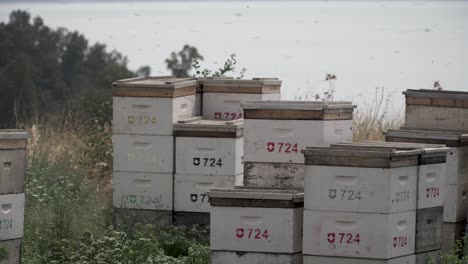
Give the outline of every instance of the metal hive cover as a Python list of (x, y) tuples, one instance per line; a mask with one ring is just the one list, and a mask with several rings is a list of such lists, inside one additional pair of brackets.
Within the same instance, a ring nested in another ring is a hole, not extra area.
[(136, 88), (143, 89), (141, 88), (148, 89), (177, 89), (192, 86), (197, 86), (197, 80), (190, 78), (177, 78), (169, 76), (162, 76), (160, 77), (150, 77), (144, 78), (142, 77), (119, 80), (113, 83), (114, 89), (121, 89)]
[(26, 139), (28, 138), (28, 134), (25, 130), (15, 129), (0, 129), (0, 139), (7, 140)]

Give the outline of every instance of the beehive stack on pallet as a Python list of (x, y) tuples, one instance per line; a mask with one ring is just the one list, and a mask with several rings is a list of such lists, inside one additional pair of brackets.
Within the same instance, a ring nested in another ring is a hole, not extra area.
[(336, 143), (352, 141), (352, 121), (354, 106), (349, 102), (309, 102), (287, 101), (270, 101), (268, 102), (248, 102), (243, 104), (244, 112), (244, 155), (245, 159), (244, 168), (244, 186), (271, 187), (293, 189), (304, 189), (304, 158), (300, 151), (307, 146), (326, 146)]
[(7, 260), (0, 261), (1, 264), (20, 264), (21, 243), (23, 235), (24, 212), (25, 202), (24, 186), (26, 159), (27, 133), (21, 130), (0, 130), (0, 246), (4, 247), (7, 251)]
[(303, 245), (304, 263), (312, 264), (325, 263), (415, 263), (417, 185), (418, 163), (421, 151), (417, 149), (375, 148), (351, 147), (343, 148), (339, 147), (309, 147), (304, 151), (305, 161), (304, 238)]
[(193, 117), (196, 112), (195, 96), (197, 84), (196, 80), (167, 77), (150, 77), (148, 78), (135, 78), (117, 81), (113, 85), (113, 141), (114, 151), (113, 196), (113, 204), (115, 208), (123, 208), (117, 215), (120, 221), (139, 222), (151, 223), (158, 225), (172, 224), (173, 200), (174, 146), (173, 125), (180, 119)]
[(451, 148), (447, 155), (446, 188), (445, 204), (444, 209), (444, 217), (442, 250), (451, 249), (456, 240), (461, 238), (465, 228), (467, 216), (468, 202), (467, 194), (468, 188), (468, 92), (425, 90), (409, 90), (405, 92), (406, 100), (405, 127), (399, 130), (391, 130), (386, 133), (386, 141), (443, 144)]
[(180, 121), (174, 125), (174, 133), (176, 140), (176, 146), (174, 196), (175, 224), (190, 226), (196, 224), (209, 226), (210, 210), (209, 198), (207, 192), (213, 188), (234, 188), (237, 182), (242, 182), (243, 172), (243, 120), (226, 121), (222, 120), (204, 120), (199, 117)]
[(203, 117), (207, 119), (233, 120), (243, 118), (241, 103), (248, 101), (252, 101), (281, 100), (281, 95), (280, 90), (282, 82), (275, 78), (253, 78), (252, 80), (242, 79), (243, 80), (224, 78), (211, 78), (202, 80), (203, 90)]
[(211, 263), (219, 264), (264, 263), (287, 264), (302, 264), (302, 253), (303, 198), (303, 193), (293, 190), (280, 190), (237, 188), (235, 189), (213, 189), (209, 192), (211, 207), (211, 234), (210, 238), (211, 250)]
[(416, 263), (426, 263), (427, 256), (437, 256), (440, 251), (442, 243), (443, 211), (444, 199), (446, 188), (445, 189), (446, 167), (446, 155), (449, 149), (443, 145), (390, 142), (367, 142), (363, 143), (339, 144), (331, 146), (337, 148), (358, 148), (369, 149), (390, 148), (407, 150), (412, 149), (420, 150), (421, 152), (418, 162), (417, 194), (416, 217), (416, 242), (415, 247), (416, 259)]

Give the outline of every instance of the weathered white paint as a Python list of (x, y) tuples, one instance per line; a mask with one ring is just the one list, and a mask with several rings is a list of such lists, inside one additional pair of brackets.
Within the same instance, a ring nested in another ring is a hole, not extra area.
[(143, 209), (150, 210), (172, 210), (173, 206), (173, 174), (167, 173), (148, 173), (126, 172), (113, 172), (113, 206), (119, 208)]
[[(313, 255), (366, 258), (379, 259), (390, 259), (415, 253), (415, 225), (416, 211), (411, 211), (389, 214), (377, 214), (342, 212), (332, 212), (314, 211), (304, 210), (303, 251), (304, 255)], [(398, 238), (404, 238), (407, 243), (401, 244), (403, 240), (398, 240)], [(358, 234), (359, 241), (355, 241)], [(397, 243), (395, 247), (395, 238)]]
[(210, 212), (211, 207), (209, 201), (209, 197), (207, 193), (213, 188), (234, 188), (235, 186), (236, 178), (242, 177), (242, 174), (238, 175), (224, 176), (197, 175), (191, 174), (174, 174), (174, 211), (181, 212)]
[[(234, 118), (235, 119), (243, 117), (243, 110), (240, 104), (247, 101), (255, 101), (278, 100), (282, 99), (280, 93), (268, 94), (252, 94), (230, 93), (203, 93), (203, 117), (207, 119), (218, 119), (229, 120)], [(215, 113), (221, 113), (221, 116), (215, 116)]]
[(260, 253), (250, 252), (244, 252), (222, 251), (211, 251), (211, 263), (214, 264), (278, 264), (303, 264), (303, 258), (301, 253), (289, 254)]
[(243, 173), (244, 168), (243, 165), (243, 138), (213, 138), (191, 137), (176, 137), (176, 168), (175, 173), (180, 174), (211, 175), (237, 175)]
[(444, 222), (448, 222), (453, 223), (461, 221), (467, 219), (468, 201), (468, 184), (461, 185), (446, 185), (446, 191), (444, 209)]
[(406, 105), (405, 118), (405, 127), (409, 129), (443, 130), (448, 131), (461, 131), (468, 132), (468, 108), (458, 108), (434, 106), (412, 105)]
[(113, 142), (114, 150), (113, 161), (114, 171), (141, 172), (173, 173), (173, 162), (174, 140), (173, 136), (151, 136), (133, 135), (113, 134)]
[(447, 154), (447, 163), (446, 174), (447, 172), (446, 183), (449, 185), (468, 184), (468, 147), (452, 147)]
[(418, 196), (417, 209), (429, 208), (441, 206), (444, 204), (446, 185), (446, 163), (438, 163), (436, 164), (424, 165), (420, 165), (418, 171)]
[(134, 97), (113, 97), (113, 132), (120, 134), (147, 135), (173, 135), (173, 123), (176, 123), (179, 119), (183, 119), (193, 117), (196, 113), (196, 95), (194, 95), (172, 98), (156, 98)]
[(297, 189), (304, 189), (304, 164), (286, 163), (267, 163), (245, 162), (244, 165), (244, 186), (253, 187), (269, 187), (274, 188)]
[(417, 166), (410, 167), (390, 168), (370, 168), (348, 167), (320, 166), (307, 166), (306, 164), (305, 169), (304, 209), (309, 210), (352, 212), (383, 213), (390, 213), (414, 210), (416, 209), (417, 194)]
[(338, 143), (352, 141), (352, 120), (332, 120), (328, 121), (306, 120), (266, 120), (246, 119), (244, 122), (244, 153), (245, 161), (250, 162), (268, 162), (291, 163), (304, 163), (304, 156), (300, 150), (312, 146), (327, 146)]
[(25, 155), (25, 150), (19, 149), (12, 150), (0, 150), (0, 195), (7, 194), (22, 193), (24, 189), (25, 171), (25, 162), (26, 164)]
[(332, 257), (320, 256), (316, 256), (304, 255), (303, 258), (304, 258), (303, 263), (306, 264), (416, 264), (416, 259), (415, 255), (411, 255), (387, 260), (375, 259), (351, 258)]
[(415, 253), (419, 253), (424, 252), (440, 249), (442, 244), (442, 236), (443, 214), (443, 208), (441, 205), (440, 207), (436, 207), (421, 209), (416, 210), (416, 242)]
[(21, 247), (22, 239), (13, 239), (15, 240), (0, 241), (0, 247), (3, 247), (2, 246), (6, 249), (7, 255), (7, 259), (2, 261), (0, 261), (0, 264), (20, 264), (21, 256)]
[[(211, 250), (221, 250), (251, 252), (280, 253), (296, 253), (302, 251), (302, 236), (303, 214), (303, 208), (289, 208), (285, 209), (277, 208), (234, 207), (227, 207), (213, 206), (211, 210), (211, 225), (210, 246)], [(240, 239), (236, 234), (241, 228), (243, 231), (243, 235)], [(255, 239), (256, 233), (256, 229), (260, 230), (260, 239)], [(268, 235), (267, 239), (263, 236), (265, 229)], [(252, 237), (249, 239), (249, 233)]]
[(23, 232), (25, 200), (25, 193), (18, 194), (0, 195), (0, 240), (8, 240), (22, 238), (23, 236)]

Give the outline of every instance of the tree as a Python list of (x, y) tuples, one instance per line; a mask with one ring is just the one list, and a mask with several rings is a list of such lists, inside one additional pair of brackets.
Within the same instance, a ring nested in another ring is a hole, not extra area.
[(182, 78), (185, 77), (190, 77), (190, 71), (195, 60), (203, 60), (203, 58), (198, 52), (197, 48), (188, 45), (184, 45), (183, 49), (177, 53), (176, 52), (172, 52), (169, 59), (168, 57), (165, 61), (167, 65), (167, 69), (171, 70), (173, 76)]
[(0, 127), (12, 127), (36, 117), (43, 117), (56, 113), (70, 112), (81, 118), (89, 118), (93, 109), (85, 106), (89, 106), (89, 100), (99, 105), (111, 99), (111, 86), (113, 81), (124, 78), (135, 77), (134, 73), (127, 68), (127, 58), (116, 51), (107, 52), (105, 45), (98, 43), (90, 45), (85, 37), (78, 32), (70, 32), (63, 28), (54, 30), (45, 25), (43, 20), (39, 17), (31, 19), (29, 12), (19, 10), (11, 12), (8, 23), (0, 23)]

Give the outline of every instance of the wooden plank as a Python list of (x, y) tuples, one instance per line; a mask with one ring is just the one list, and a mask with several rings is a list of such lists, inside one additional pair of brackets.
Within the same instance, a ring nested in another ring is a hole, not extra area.
[(407, 96), (406, 99), (406, 105), (410, 105), (431, 106), (447, 107), (456, 108), (468, 108), (468, 99), (446, 98), (439, 98), (421, 97)]
[(385, 140), (389, 142), (399, 142), (418, 143), (439, 144), (443, 144), (449, 147), (455, 147), (468, 146), (468, 142), (461, 142), (458, 140), (437, 139), (425, 138), (419, 138), (405, 137), (393, 136), (389, 136), (385, 135)]
[(194, 95), (196, 92), (196, 86), (189, 86), (191, 87), (186, 87), (178, 89), (139, 89), (133, 88), (125, 89), (121, 88), (119, 89), (115, 89), (112, 91), (112, 95), (118, 97), (140, 97), (163, 98), (173, 98), (191, 95)]
[(406, 158), (404, 159), (396, 159), (392, 160), (384, 158), (360, 157), (339, 156), (335, 157), (313, 156), (306, 155), (305, 158), (305, 165), (329, 166), (346, 167), (352, 167), (375, 168), (394, 168), (399, 167), (418, 166), (418, 157), (416, 156), (410, 159)]
[(193, 131), (179, 130), (175, 130), (174, 133), (175, 137), (192, 137), (213, 138), (235, 138), (243, 136), (243, 132), (241, 133), (236, 132), (238, 131)]
[(234, 93), (239, 94), (237, 93), (246, 94), (269, 94), (280, 93), (280, 86), (262, 86), (256, 87), (248, 86), (250, 87), (228, 86), (209, 86), (205, 84), (203, 88), (203, 92), (206, 93)]
[(27, 140), (23, 139), (12, 139), (14, 140), (8, 139), (0, 139), (0, 150), (17, 149), (25, 149), (27, 146)]
[(259, 119), (282, 120), (350, 120), (354, 117), (352, 112), (327, 112), (323, 110), (294, 110), (272, 109), (244, 109), (244, 119)]
[(247, 207), (270, 208), (302, 208), (304, 205), (303, 201), (301, 202), (295, 202), (292, 200), (282, 200), (260, 199), (246, 199), (230, 198), (226, 198), (210, 197), (210, 202), (211, 206), (235, 207)]

